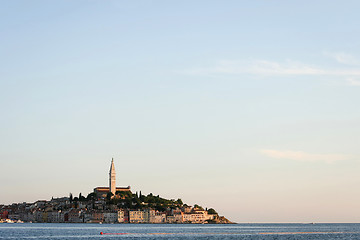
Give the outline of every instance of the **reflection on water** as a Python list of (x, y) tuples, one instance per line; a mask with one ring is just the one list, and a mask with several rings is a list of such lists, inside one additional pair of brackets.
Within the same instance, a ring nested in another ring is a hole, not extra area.
[(223, 225), (161, 224), (61, 224), (25, 223), (23, 224), (0, 224), (0, 239), (55, 239), (59, 240), (72, 239), (226, 239), (238, 239), (242, 240), (253, 239), (258, 240), (262, 239), (267, 240), (290, 240), (337, 239), (360, 239), (360, 224), (243, 224)]

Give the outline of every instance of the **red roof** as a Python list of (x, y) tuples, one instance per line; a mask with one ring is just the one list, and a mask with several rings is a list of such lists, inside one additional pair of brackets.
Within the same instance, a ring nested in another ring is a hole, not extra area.
[[(110, 187), (97, 187), (93, 190), (100, 192), (106, 192), (110, 191), (109, 188)], [(130, 190), (130, 186), (128, 187), (116, 187), (116, 190)]]

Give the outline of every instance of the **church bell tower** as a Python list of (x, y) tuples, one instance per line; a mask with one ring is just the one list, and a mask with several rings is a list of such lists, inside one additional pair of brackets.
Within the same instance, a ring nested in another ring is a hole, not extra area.
[(116, 190), (116, 175), (114, 163), (113, 159), (112, 157), (111, 165), (109, 173), (109, 188), (110, 192), (114, 194), (115, 196)]

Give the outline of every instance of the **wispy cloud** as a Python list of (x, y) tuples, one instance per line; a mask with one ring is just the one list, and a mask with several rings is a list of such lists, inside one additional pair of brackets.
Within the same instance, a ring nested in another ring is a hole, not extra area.
[(189, 74), (203, 75), (226, 74), (248, 74), (268, 76), (277, 75), (277, 76), (284, 75), (307, 75), (342, 76), (350, 77), (353, 76), (360, 76), (360, 70), (358, 69), (347, 68), (329, 69), (323, 68), (316, 66), (293, 61), (287, 60), (289, 61), (281, 62), (262, 60), (241, 61), (233, 60), (224, 60), (217, 62), (213, 67), (191, 69), (185, 72)]
[(315, 67), (291, 61), (287, 61), (283, 63), (276, 62), (272, 61), (262, 60), (254, 60), (256, 61), (251, 61), (247, 63), (242, 61), (221, 61), (215, 69), (219, 72), (227, 73), (231, 74), (242, 73), (256, 74), (265, 75), (315, 75), (324, 74), (323, 70), (319, 69)]
[(352, 65), (359, 66), (360, 64), (360, 60), (353, 56), (353, 55), (343, 52), (324, 52), (324, 55), (331, 58), (335, 60), (339, 63), (348, 65)]
[(271, 158), (280, 159), (284, 159), (297, 161), (312, 162), (321, 162), (332, 163), (338, 161), (348, 160), (351, 159), (351, 156), (342, 154), (318, 154), (308, 153), (301, 151), (284, 151), (269, 149), (262, 149), (260, 152), (265, 155)]

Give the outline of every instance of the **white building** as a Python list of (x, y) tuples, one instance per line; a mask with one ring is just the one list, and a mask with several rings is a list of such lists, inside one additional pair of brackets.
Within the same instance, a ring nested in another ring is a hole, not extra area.
[(117, 213), (117, 222), (121, 223), (125, 222), (125, 212), (122, 210), (118, 210)]

